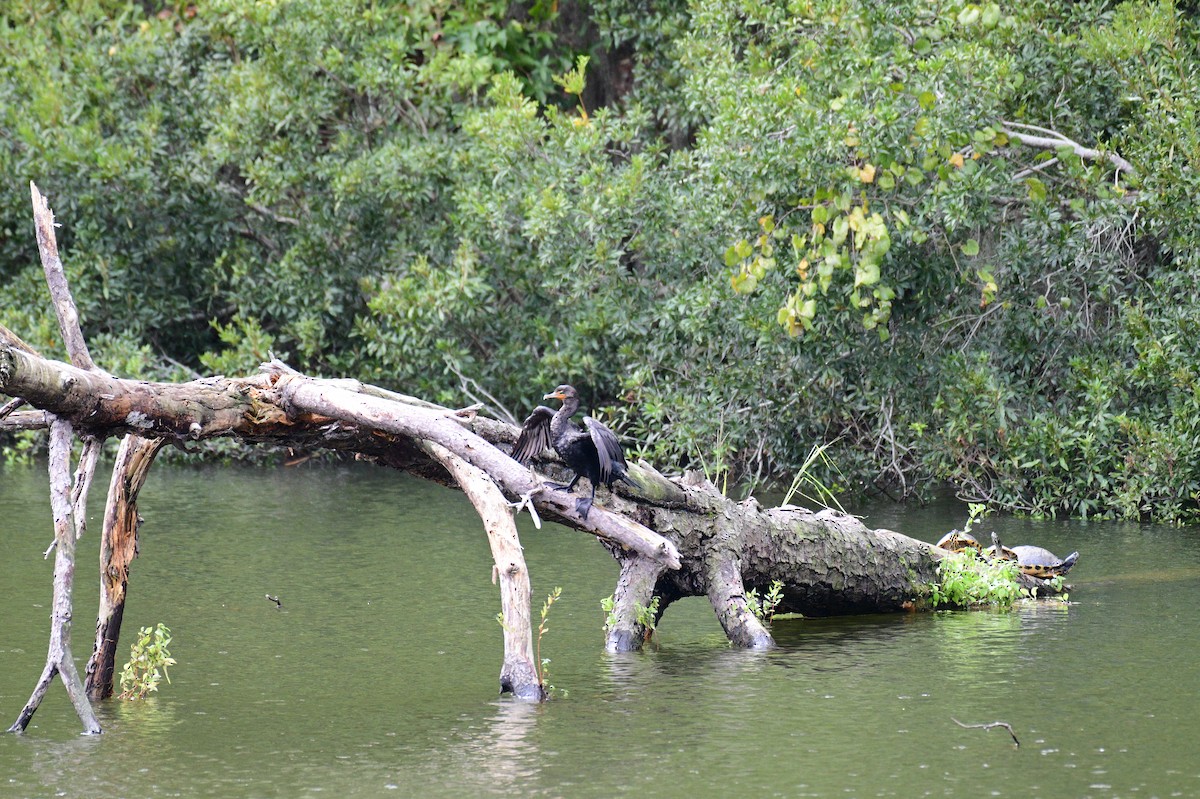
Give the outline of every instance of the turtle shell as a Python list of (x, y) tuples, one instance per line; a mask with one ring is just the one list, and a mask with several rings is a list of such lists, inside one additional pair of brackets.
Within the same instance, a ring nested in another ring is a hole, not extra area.
[(968, 533), (956, 529), (951, 531), (938, 540), (936, 546), (953, 551), (961, 551), (967, 548), (972, 548), (978, 553), (982, 551), (983, 547), (978, 540)]
[(1074, 551), (1064, 559), (1060, 559), (1053, 553), (1041, 547), (1024, 545), (1011, 548), (1017, 558), (1019, 568), (1023, 573), (1040, 578), (1050, 578), (1067, 574), (1078, 559), (1079, 553)]
[(1017, 555), (1013, 550), (1007, 547), (1003, 546), (997, 534), (994, 531), (991, 535), (993, 544), (982, 552), (983, 556), (989, 560), (1017, 560)]

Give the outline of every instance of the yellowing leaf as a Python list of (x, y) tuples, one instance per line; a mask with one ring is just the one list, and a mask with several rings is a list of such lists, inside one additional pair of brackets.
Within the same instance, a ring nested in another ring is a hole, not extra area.
[(833, 232), (833, 239), (836, 244), (841, 245), (845, 240), (849, 231), (849, 220), (844, 216), (840, 216), (834, 221)]
[(876, 171), (876, 166), (869, 164), (867, 164), (859, 170), (859, 178), (861, 182), (869, 184), (874, 182)]
[(962, 153), (956, 152), (949, 159), (949, 163), (958, 168), (962, 168), (964, 161), (964, 157)]

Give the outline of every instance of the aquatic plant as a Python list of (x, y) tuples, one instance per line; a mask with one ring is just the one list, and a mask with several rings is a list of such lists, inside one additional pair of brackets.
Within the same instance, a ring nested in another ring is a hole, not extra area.
[(157, 691), (160, 680), (164, 679), (170, 683), (167, 667), (177, 664), (167, 648), (172, 639), (169, 628), (160, 622), (155, 628), (146, 627), (140, 628), (138, 638), (131, 646), (131, 658), (122, 668), (120, 676), (121, 693), (119, 698), (128, 699), (143, 699), (151, 692)]
[(775, 580), (768, 587), (767, 593), (760, 599), (756, 588), (746, 591), (745, 598), (750, 609), (759, 620), (770, 624), (775, 614), (775, 610), (782, 600), (783, 581)]
[(541, 654), (541, 646), (542, 640), (549, 628), (547, 623), (550, 610), (554, 603), (561, 597), (562, 587), (555, 587), (547, 597), (540, 611), (540, 620), (536, 640), (536, 658), (538, 666), (538, 677), (540, 685), (547, 694), (553, 692), (553, 686), (547, 686), (549, 658), (542, 659)]
[(1015, 561), (988, 561), (980, 559), (973, 547), (945, 556), (937, 567), (938, 580), (928, 584), (931, 600), (935, 606), (947, 605), (961, 607), (992, 605), (1003, 608), (1010, 608), (1016, 600), (1026, 595), (1017, 580), (1017, 567)]
[(653, 636), (656, 631), (656, 622), (660, 605), (660, 596), (654, 596), (648, 606), (644, 606), (636, 602), (634, 606), (637, 623), (643, 626), (645, 630), (644, 636), (644, 640), (649, 641)]
[[(660, 603), (660, 597), (654, 596), (648, 606), (634, 602), (635, 621), (644, 628), (643, 638), (647, 642), (652, 638), (656, 630), (656, 621), (659, 613)], [(607, 613), (603, 629), (607, 632), (613, 628), (619, 620), (615, 609), (615, 595), (610, 595), (600, 601), (601, 609)]]

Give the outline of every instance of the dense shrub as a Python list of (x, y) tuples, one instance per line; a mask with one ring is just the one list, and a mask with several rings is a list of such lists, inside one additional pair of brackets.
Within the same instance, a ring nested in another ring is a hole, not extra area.
[[(985, 4), (817, 0), (783, 5), (735, 0), (569, 3), (428, 0), (409, 4), (314, 0), (162, 6), (81, 0), (68, 5), (7, 3), (0, 9), (0, 299), (6, 324), (54, 351), (28, 227), (27, 180), (47, 190), (61, 221), (64, 253), (86, 324), (103, 362), (122, 372), (165, 375), (180, 367), (232, 373), (253, 368), (270, 350), (309, 371), (349, 374), (451, 403), (484, 391), (519, 417), (557, 382), (572, 380), (643, 454), (665, 468), (693, 466), (732, 478), (784, 479), (822, 442), (842, 471), (824, 477), (845, 487), (909, 497), (945, 480), (967, 495), (1026, 513), (1190, 519), (1197, 508), (1195, 325), (1197, 127), (1196, 29), (1170, 2)], [(1050, 130), (1093, 151), (1019, 142)], [(1107, 148), (1130, 160), (1137, 172), (1116, 172)]]

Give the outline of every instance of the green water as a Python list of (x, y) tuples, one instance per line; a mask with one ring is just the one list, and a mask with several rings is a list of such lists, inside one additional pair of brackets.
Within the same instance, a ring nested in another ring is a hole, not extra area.
[[(589, 536), (554, 527), (521, 530), (538, 600), (558, 584), (564, 588), (542, 647), (561, 698), (539, 706), (496, 697), (502, 642), (488, 548), (473, 512), (461, 495), (383, 470), (361, 467), (282, 470), (156, 468), (143, 494), (142, 556), (135, 562), (124, 629), (166, 622), (174, 632), (172, 682), (145, 703), (107, 702), (97, 709), (106, 734), (86, 738), (57, 682), (24, 736), (0, 735), (0, 797), (534, 796), (539, 797), (877, 796), (1134, 797), (1200, 796), (1200, 667), (1196, 652), (1200, 541), (1195, 530), (1108, 523), (989, 521), (1010, 544), (1037, 543), (1060, 553), (1081, 549), (1070, 606), (1041, 604), (1006, 613), (947, 613), (775, 622), (779, 648), (766, 654), (730, 650), (704, 600), (681, 601), (662, 620), (659, 648), (635, 655), (605, 655), (598, 602), (612, 591), (616, 566)], [(52, 566), (40, 558), (51, 537), (43, 471), (9, 468), (0, 478), (0, 729), (15, 719), (43, 667)], [(73, 647), (81, 665), (90, 651), (96, 592), (98, 489), (90, 532), (81, 544)], [(869, 508), (867, 522), (931, 540), (965, 516), (959, 505)], [(961, 730), (950, 717), (971, 723), (1007, 720), (1022, 742), (1016, 749), (1005, 730)]]

